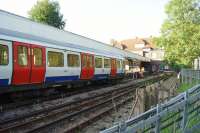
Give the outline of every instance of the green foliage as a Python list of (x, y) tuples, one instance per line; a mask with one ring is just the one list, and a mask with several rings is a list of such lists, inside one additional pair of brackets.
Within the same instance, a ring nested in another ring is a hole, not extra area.
[(178, 93), (181, 93), (186, 91), (191, 88), (196, 84), (194, 83), (190, 83), (192, 84), (186, 83), (182, 83), (184, 84), (181, 84), (179, 88), (177, 90)]
[(184, 92), (196, 85), (200, 83), (200, 80), (198, 79), (190, 78), (192, 79), (185, 79), (189, 81), (185, 82), (181, 83), (181, 84), (177, 90), (178, 93)]
[(154, 42), (159, 46), (164, 48), (165, 52), (165, 60), (170, 64), (175, 67), (191, 67), (192, 65), (193, 60), (199, 56), (200, 54), (200, 3), (199, 5), (200, 0), (171, 0), (166, 6), (167, 19), (164, 22), (161, 29), (161, 36), (157, 38), (154, 39)]
[(64, 29), (65, 23), (64, 19), (63, 21), (63, 16), (60, 12), (60, 7), (58, 2), (49, 0), (38, 0), (36, 5), (34, 5), (30, 11), (28, 13), (30, 18), (33, 20), (37, 22), (39, 22), (50, 25), (56, 27), (60, 29)]

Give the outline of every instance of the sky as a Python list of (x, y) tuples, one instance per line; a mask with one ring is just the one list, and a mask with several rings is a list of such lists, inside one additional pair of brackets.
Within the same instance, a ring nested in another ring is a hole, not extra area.
[[(61, 8), (61, 12), (64, 16), (66, 23), (65, 30), (97, 40), (102, 42), (109, 43), (111, 39), (120, 40), (138, 37), (142, 37), (159, 36), (161, 26), (163, 22), (166, 17), (164, 10), (165, 5), (170, 1), (168, 0), (58, 0)], [(12, 13), (26, 17), (28, 17), (28, 12), (34, 4), (36, 4), (37, 0), (0, 0), (0, 9), (5, 10)]]

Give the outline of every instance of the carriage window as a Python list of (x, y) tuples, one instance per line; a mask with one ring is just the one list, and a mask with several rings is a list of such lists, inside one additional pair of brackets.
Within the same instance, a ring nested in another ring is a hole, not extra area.
[(64, 67), (64, 54), (60, 52), (56, 52), (48, 51), (48, 66), (51, 67)]
[(89, 62), (88, 66), (90, 67), (93, 67), (93, 56), (89, 56), (89, 60), (88, 58)]
[(67, 56), (68, 66), (71, 67), (79, 67), (80, 66), (79, 55), (73, 54), (68, 54)]
[(117, 68), (121, 68), (121, 64), (119, 60), (117, 60)]
[(104, 59), (104, 68), (110, 68), (111, 66), (111, 60), (109, 59)]
[(125, 59), (123, 62), (122, 60), (122, 65), (123, 69), (125, 69), (126, 63)]
[(40, 48), (34, 48), (33, 51), (33, 57), (34, 65), (37, 66), (42, 66), (42, 49)]
[(82, 57), (82, 67), (87, 67), (87, 57), (88, 56), (84, 55)]
[(102, 68), (102, 58), (96, 57), (95, 58), (95, 67), (98, 68)]
[(8, 65), (8, 46), (4, 45), (1, 45), (0, 43), (0, 65)]
[(116, 67), (116, 60), (112, 59), (112, 66), (115, 67)]
[(21, 66), (27, 66), (28, 64), (28, 48), (24, 46), (18, 46), (18, 50), (17, 48), (18, 52), (18, 64)]

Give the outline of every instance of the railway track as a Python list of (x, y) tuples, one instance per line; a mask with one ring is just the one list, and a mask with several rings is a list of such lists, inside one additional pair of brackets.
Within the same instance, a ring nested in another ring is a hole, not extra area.
[[(63, 87), (57, 88), (58, 89), (62, 91), (60, 92), (54, 93), (46, 96), (44, 95), (42, 96), (30, 97), (19, 99), (13, 102), (6, 102), (2, 104), (0, 104), (0, 112), (6, 112), (6, 111), (21, 107), (30, 105), (42, 103), (43, 102), (57, 99), (62, 98), (68, 97), (73, 95), (80, 94), (86, 92), (93, 91), (95, 87), (95, 90), (111, 86), (114, 84), (105, 83), (107, 84), (104, 83), (104, 85), (101, 84), (100, 86), (98, 83), (99, 86), (93, 84), (88, 86), (79, 87), (75, 88), (67, 89)], [(123, 84), (128, 82), (133, 79), (126, 79), (116, 83), (119, 84)], [(1, 99), (2, 101), (5, 99)], [(22, 95), (21, 97), (23, 97)]]
[(0, 122), (0, 132), (17, 132), (15, 133), (21, 132), (25, 133), (40, 132), (72, 132), (80, 128), (79, 127), (84, 125), (92, 120), (96, 119), (107, 112), (119, 106), (128, 101), (133, 99), (133, 93), (135, 93), (135, 88), (142, 87), (148, 82), (148, 84), (169, 78), (165, 76), (158, 76), (153, 78), (136, 83), (131, 83), (124, 85), (119, 85), (116, 87), (109, 87), (102, 91), (97, 90), (92, 92), (88, 92), (87, 94), (78, 95), (69, 101), (58, 104), (52, 103), (53, 105), (42, 109), (21, 115), (15, 117), (10, 119), (5, 119)]

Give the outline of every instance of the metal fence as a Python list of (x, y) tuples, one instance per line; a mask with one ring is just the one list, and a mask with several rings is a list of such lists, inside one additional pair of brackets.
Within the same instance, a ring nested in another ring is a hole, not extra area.
[[(144, 113), (143, 113), (136, 117), (130, 119), (124, 122), (122, 122), (110, 128), (100, 132), (101, 133), (136, 133), (134, 132), (141, 133), (145, 132), (150, 133), (180, 133), (184, 132), (187, 133), (200, 132), (200, 84), (198, 84), (185, 92), (178, 95), (167, 102), (162, 104), (160, 104)], [(196, 74), (192, 73), (194, 74), (192, 77)]]
[(195, 85), (200, 83), (200, 70), (188, 69), (182, 69), (180, 75), (181, 80), (181, 84), (188, 84)]

